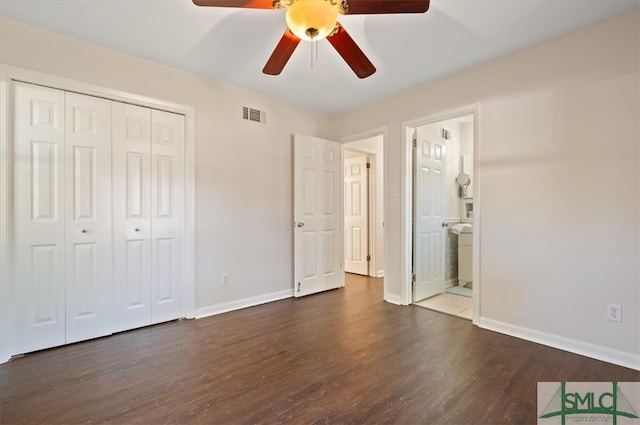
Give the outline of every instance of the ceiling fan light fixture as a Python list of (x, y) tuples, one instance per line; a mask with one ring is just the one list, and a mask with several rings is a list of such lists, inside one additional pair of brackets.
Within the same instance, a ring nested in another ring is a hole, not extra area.
[(310, 41), (323, 39), (331, 34), (336, 27), (338, 16), (338, 7), (332, 0), (294, 0), (287, 9), (286, 16), (286, 22), (291, 32), (301, 39)]

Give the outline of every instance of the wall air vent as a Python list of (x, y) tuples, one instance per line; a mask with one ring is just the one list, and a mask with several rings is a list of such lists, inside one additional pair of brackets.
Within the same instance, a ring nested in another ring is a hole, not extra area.
[(264, 124), (266, 124), (266, 111), (261, 111), (257, 109), (251, 108), (245, 106), (243, 109), (243, 120)]

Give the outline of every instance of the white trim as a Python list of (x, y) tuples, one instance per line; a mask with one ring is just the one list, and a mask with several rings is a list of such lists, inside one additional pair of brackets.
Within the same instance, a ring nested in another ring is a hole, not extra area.
[[(342, 145), (378, 136), (382, 136), (383, 154), (383, 183), (384, 187), (383, 204), (383, 213), (382, 222), (386, 223), (388, 214), (386, 194), (387, 190), (386, 179), (386, 172), (389, 168), (388, 163), (388, 132), (387, 127), (379, 127), (348, 136), (337, 139)], [(383, 243), (385, 247), (383, 257), (383, 266), (380, 270), (375, 253), (375, 245), (376, 233), (370, 234), (374, 247), (372, 250), (372, 258), (374, 261), (370, 264), (369, 275), (383, 278), (383, 300), (395, 299), (395, 295), (389, 293), (389, 286), (386, 278), (384, 274), (389, 262), (388, 250), (386, 249), (388, 238), (387, 226), (383, 226)], [(374, 207), (370, 225), (375, 229), (375, 224), (378, 218)], [(369, 189), (374, 191), (373, 195), (375, 196), (375, 187)], [(376, 152), (365, 152), (371, 154), (376, 154)], [(366, 151), (358, 148), (357, 150)]]
[(481, 108), (478, 103), (473, 109), (473, 175), (474, 181), (472, 182), (473, 188), (473, 223), (474, 229), (472, 241), (472, 280), (473, 284), (472, 291), (472, 300), (473, 304), (472, 323), (476, 323), (481, 318), (480, 265), (481, 252), (480, 245), (482, 228), (481, 224), (482, 220), (481, 207), (481, 187), (478, 183), (481, 181), (482, 171), (479, 160), (482, 147), (480, 134), (481, 118)]
[(9, 158), (9, 123), (10, 123), (8, 106), (9, 100), (7, 70), (4, 64), (0, 63), (0, 188), (0, 364), (9, 360), (11, 351), (11, 339), (8, 330), (12, 328), (10, 309), (11, 289), (9, 282), (9, 240), (10, 236), (9, 221), (9, 198), (10, 174), (8, 156)]
[(620, 351), (601, 346), (535, 330), (481, 317), (473, 323), (482, 328), (519, 338), (540, 344), (611, 363), (636, 370), (640, 370), (640, 355)]
[(185, 276), (185, 317), (190, 318), (195, 317), (195, 229), (195, 111), (193, 107), (143, 96), (38, 72), (0, 63), (0, 128), (4, 129), (0, 134), (0, 363), (6, 362), (10, 358), (11, 348), (11, 287), (8, 268), (11, 263), (9, 258), (10, 220), (9, 202), (10, 192), (9, 148), (10, 124), (10, 88), (12, 81), (19, 81), (122, 102), (185, 115)]
[(401, 157), (401, 243), (400, 286), (401, 292), (400, 297), (403, 305), (411, 304), (412, 296), (412, 226), (412, 201), (413, 197), (412, 176), (412, 138), (413, 130), (417, 127), (466, 115), (473, 115), (474, 127), (474, 138), (473, 142), (474, 158), (474, 218), (473, 263), (473, 301), (474, 305), (473, 318), (473, 324), (480, 316), (480, 270), (479, 266), (480, 248), (480, 199), (479, 186), (480, 176), (478, 162), (478, 152), (480, 144), (479, 121), (479, 112), (480, 108), (478, 104), (473, 104), (436, 114), (407, 121), (401, 122), (403, 150)]
[(294, 296), (293, 289), (271, 293), (224, 303), (200, 308), (196, 309), (195, 314), (195, 318), (198, 319), (210, 316), (246, 308), (290, 298)]
[(389, 303), (401, 306), (408, 304), (403, 304), (402, 301), (401, 297), (399, 295), (391, 294), (385, 292), (384, 297), (384, 301), (385, 301)]

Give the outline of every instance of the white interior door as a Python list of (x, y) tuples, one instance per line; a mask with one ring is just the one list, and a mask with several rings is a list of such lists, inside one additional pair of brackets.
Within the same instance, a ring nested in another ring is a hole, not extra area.
[(115, 102), (113, 106), (113, 174), (114, 278), (114, 332), (151, 325), (151, 159), (151, 109)]
[(14, 251), (12, 296), (13, 326), (12, 355), (65, 344), (65, 309), (64, 242), (65, 238), (64, 195), (64, 144), (65, 130), (64, 92), (23, 83), (14, 83), (14, 152), (13, 231)]
[(342, 264), (342, 219), (343, 211), (341, 203), (341, 151), (339, 143), (303, 135), (294, 135), (294, 143), (294, 243), (294, 295), (297, 297), (344, 286), (344, 270)]
[(104, 99), (72, 93), (65, 93), (66, 108), (65, 167), (65, 197), (66, 291), (66, 343), (112, 334), (113, 311), (111, 225), (111, 102)]
[(415, 278), (413, 292), (413, 302), (444, 292), (445, 246), (446, 228), (441, 227), (444, 220), (444, 205), (445, 143), (437, 134), (428, 133), (428, 126), (418, 127), (416, 134), (416, 146), (414, 150), (414, 229), (413, 248), (414, 252), (413, 267)]
[(368, 170), (367, 166), (368, 160), (366, 155), (362, 155), (344, 160), (344, 236), (345, 272), (365, 275), (369, 275), (368, 226)]
[(152, 278), (152, 324), (185, 317), (184, 282), (184, 180), (184, 149), (185, 137), (184, 116), (152, 109), (151, 158), (151, 176)]

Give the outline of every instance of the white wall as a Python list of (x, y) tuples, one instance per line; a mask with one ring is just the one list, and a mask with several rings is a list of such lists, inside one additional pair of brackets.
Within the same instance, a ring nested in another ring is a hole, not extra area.
[(464, 157), (464, 167), (463, 172), (471, 177), (471, 184), (468, 186), (466, 194), (468, 198), (473, 198), (473, 185), (474, 181), (473, 170), (473, 122), (460, 122), (460, 155)]
[[(639, 365), (640, 255), (639, 142), (639, 15), (637, 11), (471, 69), (338, 117), (327, 118), (260, 96), (182, 72), (6, 20), (0, 21), (0, 62), (118, 90), (193, 106), (196, 112), (196, 278), (197, 306), (206, 314), (292, 290), (291, 133), (340, 138), (380, 129), (385, 135), (385, 297), (400, 297), (400, 287), (403, 157), (402, 122), (477, 103), (480, 108), (476, 175), (481, 185), (475, 226), (480, 230), (480, 324), (515, 333), (604, 358), (608, 356), (623, 363)], [(243, 104), (268, 111), (268, 126), (240, 122), (239, 111)], [(623, 305), (623, 323), (605, 321), (606, 302)], [(230, 272), (231, 284), (225, 288), (220, 285), (220, 272)]]
[[(206, 314), (292, 293), (292, 201), (291, 138), (293, 133), (316, 134), (324, 117), (271, 99), (113, 51), (6, 20), (0, 22), (0, 62), (15, 66), (117, 90), (195, 107), (195, 259), (196, 301), (197, 315)], [(243, 105), (267, 111), (267, 126), (240, 120)], [(222, 272), (230, 273), (230, 284), (223, 287), (219, 279)]]
[[(640, 368), (639, 219), (639, 15), (636, 11), (414, 89), (336, 118), (326, 132), (338, 138), (376, 128), (385, 128), (387, 228), (387, 300), (401, 297), (401, 215), (404, 142), (401, 123), (474, 104), (479, 105), (476, 175), (480, 184), (475, 228), (480, 230), (480, 324), (485, 326)], [(621, 324), (606, 320), (606, 303), (622, 304), (624, 320)]]
[(369, 137), (344, 144), (345, 148), (358, 150), (362, 152), (375, 153), (375, 161), (372, 165), (374, 176), (375, 204), (374, 220), (375, 232), (375, 248), (373, 256), (373, 264), (375, 267), (374, 276), (379, 277), (384, 276), (384, 228), (383, 224), (384, 220), (384, 138), (382, 134), (377, 136)]

